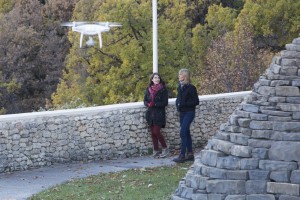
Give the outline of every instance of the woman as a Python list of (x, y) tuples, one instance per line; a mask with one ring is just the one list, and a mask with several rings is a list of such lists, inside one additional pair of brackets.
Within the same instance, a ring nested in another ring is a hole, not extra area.
[(179, 72), (179, 81), (178, 92), (176, 100), (176, 105), (177, 109), (180, 113), (180, 130), (181, 146), (181, 150), (178, 158), (173, 159), (174, 162), (182, 163), (186, 161), (194, 161), (194, 158), (192, 146), (192, 140), (190, 130), (190, 126), (195, 116), (195, 109), (198, 104), (199, 106), (199, 100), (197, 92), (196, 87), (190, 83), (190, 74), (188, 70), (183, 68)]
[[(162, 157), (160, 158), (166, 157), (169, 153), (169, 149), (168, 149), (164, 138), (161, 132), (161, 128), (164, 128), (166, 123), (165, 107), (168, 105), (168, 92), (166, 88), (165, 84), (158, 73), (153, 73), (149, 80), (149, 84), (146, 90), (144, 98), (144, 105), (147, 106), (146, 119), (147, 122), (150, 127), (153, 145), (153, 157), (157, 158), (158, 157)], [(159, 141), (162, 147), (162, 152), (161, 155), (158, 146)]]

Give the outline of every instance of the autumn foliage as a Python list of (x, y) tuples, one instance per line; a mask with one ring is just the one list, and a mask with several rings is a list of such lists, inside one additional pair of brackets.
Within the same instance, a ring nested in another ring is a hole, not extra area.
[[(70, 105), (69, 107), (100, 105), (128, 102), (141, 101), (152, 70), (152, 0), (116, 0), (112, 1), (94, 0), (0, 0), (0, 113), (18, 113), (35, 111), (41, 109), (59, 109)], [(189, 68), (192, 72), (193, 83), (197, 86), (200, 94), (208, 94), (251, 90), (253, 84), (269, 65), (272, 56), (299, 35), (300, 29), (300, 1), (292, 0), (214, 0), (210, 1), (200, 0), (186, 0), (182, 1), (166, 0), (158, 0), (158, 36), (159, 72), (166, 82), (170, 93), (169, 97), (175, 97), (176, 93), (178, 70), (183, 67)], [(103, 34), (103, 48), (99, 50), (99, 44), (89, 48), (85, 46), (88, 36), (83, 39), (84, 48), (79, 48), (79, 34), (59, 25), (67, 21), (105, 21), (120, 22), (123, 26)]]

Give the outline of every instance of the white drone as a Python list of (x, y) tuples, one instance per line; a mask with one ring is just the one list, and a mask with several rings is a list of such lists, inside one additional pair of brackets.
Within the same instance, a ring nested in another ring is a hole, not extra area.
[(103, 32), (107, 32), (109, 31), (111, 27), (116, 27), (123, 26), (119, 23), (113, 22), (66, 22), (61, 25), (64, 26), (72, 27), (72, 31), (78, 32), (81, 34), (80, 37), (80, 49), (82, 46), (83, 35), (89, 35), (89, 40), (85, 43), (89, 46), (94, 46), (95, 43), (92, 37), (94, 35), (98, 35), (100, 48), (102, 48), (102, 38), (101, 33)]

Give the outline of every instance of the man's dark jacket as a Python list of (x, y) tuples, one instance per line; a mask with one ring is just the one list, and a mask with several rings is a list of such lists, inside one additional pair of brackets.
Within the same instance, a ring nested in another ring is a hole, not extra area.
[(198, 104), (199, 106), (199, 100), (196, 88), (194, 85), (190, 84), (186, 84), (182, 86), (180, 83), (177, 89), (178, 92), (176, 100), (176, 106), (178, 111), (183, 112), (195, 111), (195, 108)]

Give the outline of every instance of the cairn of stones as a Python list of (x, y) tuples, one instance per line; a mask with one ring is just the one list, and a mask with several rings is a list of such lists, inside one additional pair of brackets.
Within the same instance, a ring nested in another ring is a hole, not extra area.
[(292, 43), (286, 45), (286, 50), (281, 51), (279, 56), (274, 57), (270, 66), (254, 85), (253, 90), (231, 115), (225, 124), (222, 124), (217, 132), (208, 142), (206, 146), (197, 156), (194, 163), (185, 176), (180, 182), (178, 187), (171, 198), (174, 200), (184, 200), (189, 199), (196, 200), (300, 200), (299, 194), (300, 188), (300, 89), (300, 38), (295, 38)]

